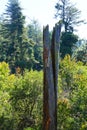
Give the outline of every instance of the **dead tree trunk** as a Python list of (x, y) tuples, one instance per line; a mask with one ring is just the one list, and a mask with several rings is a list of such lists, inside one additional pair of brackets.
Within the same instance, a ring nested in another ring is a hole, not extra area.
[(53, 29), (52, 40), (50, 40), (49, 33), (49, 26), (46, 26), (43, 31), (43, 44), (44, 42), (43, 46), (44, 48), (43, 53), (44, 69), (44, 92), (43, 101), (44, 99), (43, 108), (43, 114), (44, 112), (43, 119), (43, 130), (57, 130), (57, 94), (58, 90), (57, 92), (58, 72), (58, 57), (59, 47), (60, 35), (61, 29), (61, 25), (55, 25), (55, 28)]

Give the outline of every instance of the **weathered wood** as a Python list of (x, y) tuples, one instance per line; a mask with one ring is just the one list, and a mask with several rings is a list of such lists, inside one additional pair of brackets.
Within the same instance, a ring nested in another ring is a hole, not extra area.
[(54, 113), (55, 109), (54, 111), (55, 104), (54, 99), (55, 99), (54, 88), (53, 75), (52, 71), (53, 73), (52, 67), (51, 52), (51, 46), (49, 36), (49, 27), (47, 26), (48, 27), (44, 28), (43, 36), (44, 48), (44, 53), (43, 57), (44, 63), (44, 119), (43, 126), (43, 130), (55, 130)]
[(51, 44), (51, 48), (52, 62), (53, 74), (54, 82), (54, 86), (55, 100), (55, 126), (56, 126), (55, 130), (57, 130), (57, 100), (58, 86), (58, 75), (59, 61), (59, 50), (60, 46), (59, 48), (60, 44), (59, 45), (60, 41), (60, 36), (61, 28), (61, 24), (59, 25), (55, 25), (55, 29), (54, 27), (53, 31)]
[(58, 68), (58, 53), (59, 47), (60, 31), (60, 26), (58, 26), (56, 25), (53, 31), (52, 40), (52, 42), (50, 42), (49, 33), (49, 26), (46, 26), (43, 30), (43, 44), (44, 42), (43, 46), (44, 50), (43, 48), (43, 53), (44, 69), (44, 88), (43, 101), (44, 99), (43, 108), (43, 114), (44, 112), (43, 119), (43, 130), (57, 130), (57, 90)]

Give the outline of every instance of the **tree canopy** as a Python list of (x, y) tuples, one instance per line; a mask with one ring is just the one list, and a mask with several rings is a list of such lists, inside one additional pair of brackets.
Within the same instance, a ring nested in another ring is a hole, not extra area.
[(73, 32), (74, 28), (74, 26), (79, 24), (80, 23), (84, 21), (79, 19), (81, 18), (80, 17), (81, 11), (80, 11), (76, 8), (75, 4), (72, 4), (70, 0), (58, 0), (58, 1), (55, 6), (56, 12), (55, 17), (63, 23), (64, 25), (65, 32), (69, 31), (72, 32)]

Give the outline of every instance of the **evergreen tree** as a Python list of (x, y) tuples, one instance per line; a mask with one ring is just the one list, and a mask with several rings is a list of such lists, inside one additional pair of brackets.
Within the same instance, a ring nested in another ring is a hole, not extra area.
[(15, 67), (16, 62), (17, 62), (23, 59), (23, 49), (22, 51), (23, 47), (23, 38), (24, 22), (25, 18), (22, 14), (22, 10), (21, 8), (18, 0), (9, 0), (9, 2), (7, 6), (7, 9), (5, 15), (6, 15), (4, 27), (5, 31), (5, 37), (9, 39), (8, 51), (7, 55), (8, 53), (7, 61), (9, 62), (12, 69), (13, 70), (16, 66)]
[(65, 55), (68, 54), (71, 56), (72, 56), (73, 50), (74, 46), (75, 47), (78, 40), (78, 37), (73, 33), (75, 29), (74, 30), (75, 25), (78, 25), (84, 21), (79, 19), (81, 18), (80, 17), (81, 11), (80, 11), (76, 8), (75, 4), (72, 4), (70, 0), (58, 0), (58, 1), (55, 6), (56, 10), (56, 14), (55, 15), (57, 19), (58, 17), (58, 19), (62, 24), (63, 26), (64, 24), (64, 32), (62, 34), (60, 48), (61, 57), (64, 58)]
[(42, 33), (41, 28), (37, 20), (32, 20), (32, 21), (28, 26), (28, 38), (32, 39), (36, 44), (41, 44), (42, 40)]
[[(5, 39), (8, 39), (7, 46), (7, 58), (6, 60), (10, 65), (12, 72), (15, 72), (15, 68), (18, 67), (20, 67), (23, 71), (27, 66), (27, 64), (31, 65), (28, 67), (30, 69), (32, 66), (33, 65), (28, 62), (31, 62), (31, 58), (33, 60), (34, 58), (32, 53), (34, 52), (32, 51), (31, 50), (31, 44), (28, 39), (27, 37), (27, 33), (24, 27), (25, 21), (25, 16), (23, 16), (22, 12), (22, 8), (20, 6), (19, 0), (9, 0), (7, 7), (7, 9), (5, 14), (5, 18), (3, 22), (4, 23), (3, 26), (3, 34)], [(33, 45), (32, 48), (33, 50)], [(31, 55), (30, 53), (31, 51)]]
[(3, 33), (2, 34), (3, 21), (1, 17), (0, 22), (0, 62), (5, 61), (6, 61), (7, 56), (7, 52), (8, 46), (7, 48), (8, 39), (5, 39)]
[(32, 40), (34, 43), (34, 55), (36, 63), (35, 61), (33, 68), (33, 69), (40, 70), (41, 70), (43, 66), (42, 53), (43, 49), (42, 46), (43, 48), (42, 42), (43, 44), (42, 38), (43, 34), (42, 36), (42, 32), (39, 24), (37, 20), (32, 20), (32, 21), (28, 26), (28, 38)]
[(85, 44), (85, 40), (84, 42), (81, 46), (76, 49), (76, 53), (73, 54), (73, 56), (77, 59), (75, 60), (80, 61), (84, 63), (85, 64), (87, 64), (87, 41)]
[(75, 35), (71, 32), (63, 32), (61, 37), (60, 48), (60, 52), (61, 58), (64, 58), (66, 54), (69, 54), (71, 57), (73, 53), (73, 48), (76, 47), (76, 42), (77, 44), (78, 39), (77, 35)]
[(76, 8), (75, 4), (72, 4), (70, 0), (58, 0), (58, 1), (55, 6), (56, 10), (56, 12), (55, 16), (58, 20), (62, 21), (62, 22), (64, 26), (65, 32), (69, 31), (72, 32), (73, 32), (74, 28), (74, 26), (79, 24), (80, 23), (85, 21), (81, 20), (80, 21), (80, 17), (81, 11), (80, 11)]

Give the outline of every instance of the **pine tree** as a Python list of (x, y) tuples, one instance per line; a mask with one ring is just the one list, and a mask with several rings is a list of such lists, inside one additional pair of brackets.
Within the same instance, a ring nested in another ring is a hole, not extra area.
[[(22, 12), (22, 8), (20, 6), (19, 0), (9, 0), (7, 7), (7, 9), (5, 14), (5, 18), (3, 24), (4, 22), (3, 27), (3, 32), (4, 38), (8, 39), (7, 48), (7, 59), (6, 59), (7, 61), (10, 65), (12, 72), (15, 72), (15, 68), (18, 67), (20, 67), (23, 71), (27, 66), (27, 64), (31, 65), (27, 68), (31, 68), (33, 66), (28, 62), (31, 62), (31, 59), (34, 59), (33, 55), (33, 51), (31, 51), (31, 54), (29, 54), (31, 49), (31, 44), (28, 39), (27, 36), (27, 31), (26, 33), (24, 25), (25, 23), (25, 16), (23, 16)], [(33, 50), (33, 45), (32, 48)]]
[(75, 25), (79, 25), (81, 23), (85, 23), (83, 22), (85, 21), (80, 19), (81, 11), (77, 9), (78, 8), (74, 5), (76, 4), (72, 4), (71, 0), (58, 0), (58, 1), (55, 6), (56, 12), (55, 17), (62, 22), (64, 26), (65, 32), (69, 32), (67, 31), (72, 32), (73, 32), (74, 28)]
[(63, 57), (64, 59), (65, 55), (69, 54), (71, 57), (73, 53), (73, 48), (76, 48), (76, 44), (78, 40), (78, 36), (74, 34), (71, 32), (63, 32), (61, 37), (60, 48), (60, 54), (62, 59)]
[(32, 20), (32, 22), (28, 25), (27, 29), (28, 27), (28, 38), (32, 40), (34, 43), (34, 55), (36, 63), (35, 61), (33, 68), (33, 69), (40, 70), (43, 68), (43, 64), (42, 55), (43, 48), (41, 47), (43, 47), (42, 42), (43, 44), (42, 38), (43, 40), (42, 35), (43, 37), (42, 33), (41, 28), (37, 20)]

